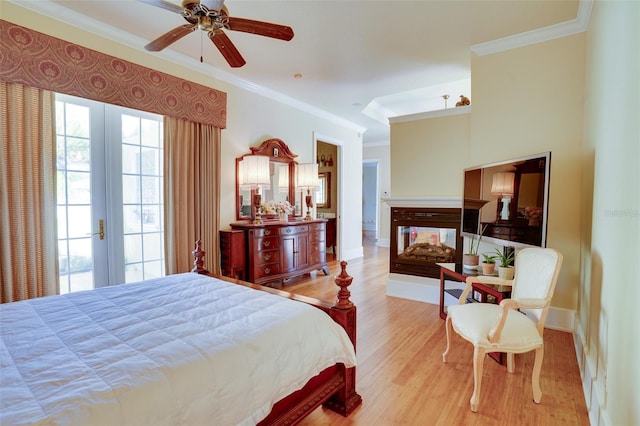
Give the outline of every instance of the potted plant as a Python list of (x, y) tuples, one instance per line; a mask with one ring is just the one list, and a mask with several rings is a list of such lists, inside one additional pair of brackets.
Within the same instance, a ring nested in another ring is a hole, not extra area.
[(482, 270), (484, 275), (493, 275), (494, 273), (496, 256), (488, 253), (482, 253), (482, 255), (484, 259), (482, 263)]
[(498, 276), (503, 279), (510, 280), (514, 278), (514, 267), (512, 264), (515, 257), (515, 252), (511, 251), (506, 252), (496, 248), (497, 258), (500, 262), (498, 268)]
[(463, 267), (467, 269), (477, 269), (479, 262), (479, 257), (478, 253), (479, 245), (487, 225), (485, 225), (478, 236), (472, 235), (470, 240), (469, 249), (467, 253), (463, 254)]

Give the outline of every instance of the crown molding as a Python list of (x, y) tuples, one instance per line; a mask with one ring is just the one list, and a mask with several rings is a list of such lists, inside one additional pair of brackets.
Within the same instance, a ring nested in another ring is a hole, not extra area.
[[(243, 79), (206, 63), (201, 63), (196, 59), (172, 50), (165, 50), (153, 54), (153, 56), (192, 70), (209, 78), (213, 78), (295, 108), (360, 133), (364, 133), (367, 128), (306, 103)], [(61, 22), (140, 51), (146, 55), (152, 55), (142, 48), (149, 41), (139, 37), (122, 31), (104, 23), (76, 12), (50, 0), (38, 0), (38, 9), (33, 11), (32, 2), (24, 0), (6, 0), (9, 2), (28, 9), (30, 13), (38, 13)], [(37, 27), (32, 30), (39, 31)]]
[(556, 39), (584, 32), (588, 29), (592, 8), (595, 0), (580, 0), (577, 15), (575, 19), (522, 33), (470, 46), (471, 51), (480, 56), (492, 54)]

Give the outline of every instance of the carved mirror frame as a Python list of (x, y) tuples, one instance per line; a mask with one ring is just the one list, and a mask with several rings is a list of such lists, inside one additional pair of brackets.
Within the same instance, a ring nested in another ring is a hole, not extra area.
[[(289, 183), (287, 198), (290, 203), (295, 209), (295, 216), (301, 216), (301, 210), (298, 205), (299, 201), (296, 198), (296, 169), (297, 163), (295, 160), (297, 154), (292, 153), (286, 143), (280, 139), (276, 138), (264, 140), (258, 147), (250, 147), (250, 153), (236, 159), (236, 214), (237, 220), (248, 220), (252, 219), (253, 205), (250, 205), (249, 214), (243, 213), (243, 202), (247, 203), (242, 196), (239, 179), (239, 169), (241, 160), (247, 156), (256, 155), (269, 156), (271, 169), (276, 166), (288, 165)], [(255, 192), (252, 188), (250, 196), (250, 203), (253, 203)], [(262, 198), (263, 203), (270, 200)], [(272, 187), (274, 186), (272, 181)]]

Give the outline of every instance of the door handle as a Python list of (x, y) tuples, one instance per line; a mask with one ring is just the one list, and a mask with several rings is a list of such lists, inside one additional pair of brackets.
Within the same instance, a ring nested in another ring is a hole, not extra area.
[(89, 233), (85, 235), (99, 235), (100, 240), (104, 240), (105, 233), (104, 232), (104, 221), (105, 220), (101, 219), (99, 221), (99, 232), (95, 233)]

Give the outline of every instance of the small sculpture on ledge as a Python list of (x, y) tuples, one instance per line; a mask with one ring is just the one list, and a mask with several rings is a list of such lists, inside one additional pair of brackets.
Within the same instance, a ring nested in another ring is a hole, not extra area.
[(470, 105), (470, 99), (463, 95), (460, 95), (460, 101), (456, 103), (456, 107), (467, 106), (465, 105)]

